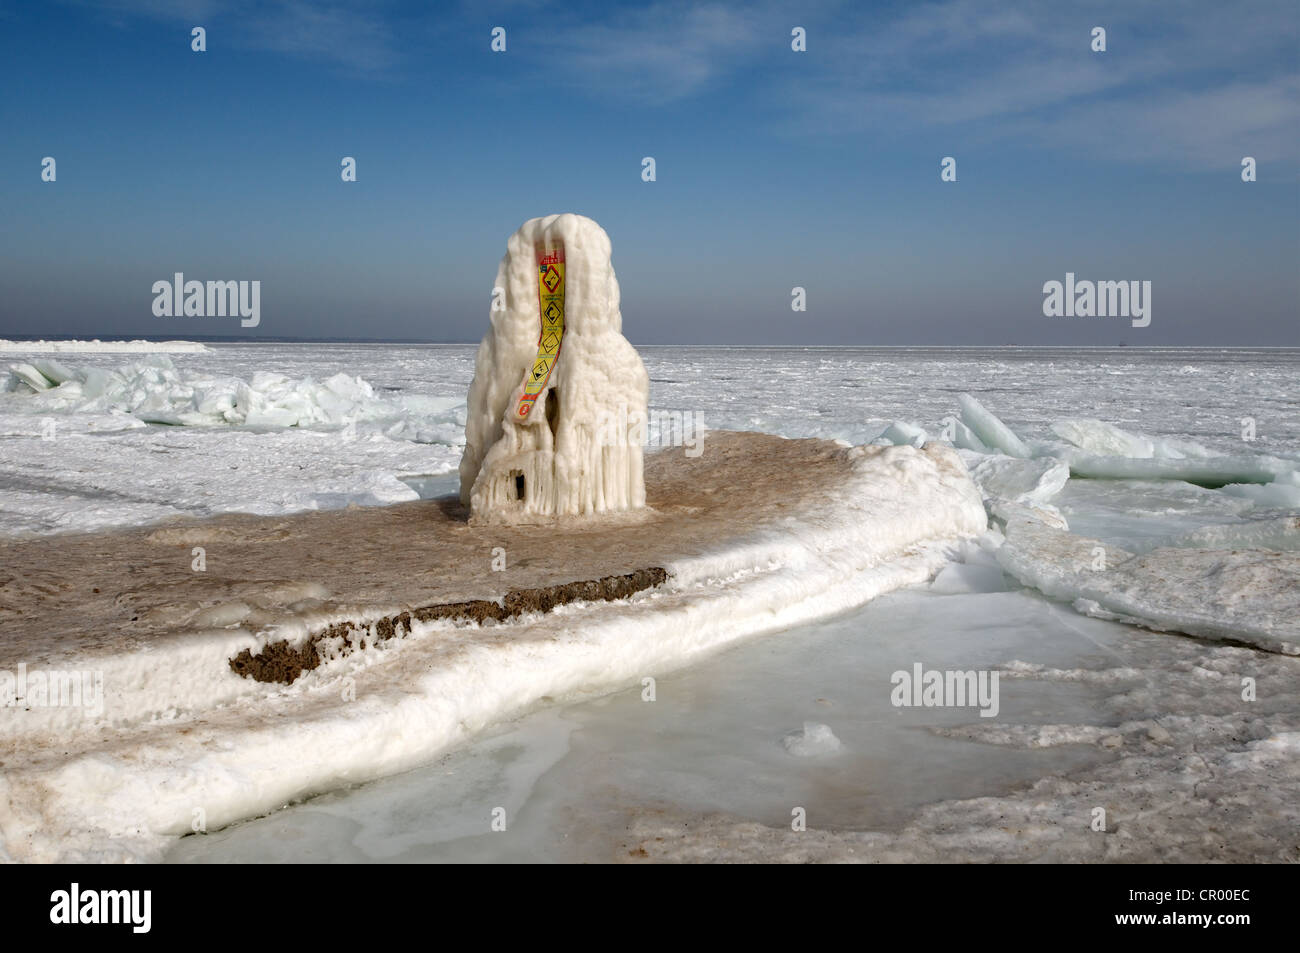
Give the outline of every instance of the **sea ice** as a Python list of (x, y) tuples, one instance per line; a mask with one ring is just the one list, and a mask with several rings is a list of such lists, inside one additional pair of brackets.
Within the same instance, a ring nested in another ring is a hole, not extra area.
[[(194, 805), (202, 804), (212, 830), (321, 791), (414, 768), (485, 727), (546, 700), (614, 690), (683, 666), (727, 644), (860, 606), (878, 595), (932, 579), (962, 540), (983, 533), (987, 522), (978, 494), (954, 450), (934, 442), (926, 447), (834, 448), (841, 476), (732, 543), (662, 561), (670, 579), (663, 587), (619, 603), (574, 604), (502, 633), (500, 626), (454, 625), (446, 621), (413, 622), (410, 636), (327, 662), (287, 687), (241, 680), (225, 663), (236, 651), (306, 634), (308, 621), (319, 629), (349, 612), (317, 609), (270, 629), (251, 592), (236, 592), (186, 620), (230, 626), (194, 632), (160, 645), (59, 658), (59, 668), (101, 670), (109, 700), (100, 722), (77, 710), (45, 707), (6, 727), (0, 788), (0, 848), (25, 859), (155, 857), (171, 839), (190, 830)], [(283, 612), (280, 603), (314, 597), (305, 583), (284, 583), (267, 613)], [(159, 544), (178, 546), (189, 559), (187, 530), (164, 528)], [(40, 738), (66, 738), (75, 723), (77, 747), (42, 745)]]
[[(958, 395), (963, 419), (986, 445), (1012, 457), (1048, 459), (1057, 457), (1067, 465), (1070, 478), (1122, 480), (1178, 480), (1209, 488), (1258, 484), (1282, 484), (1282, 489), (1266, 491), (1231, 491), (1267, 504), (1292, 506), (1298, 495), (1290, 492), (1291, 487), (1300, 487), (1300, 474), (1296, 460), (1261, 454), (1214, 454), (1196, 442), (1168, 437), (1151, 437), (1135, 434), (1096, 419), (1062, 419), (1051, 423), (1051, 430), (1071, 446), (1053, 449), (1050, 443), (1026, 443), (968, 393)], [(1044, 501), (1027, 497), (1016, 501), (1028, 503)]]
[(926, 431), (921, 427), (902, 421), (895, 421), (881, 433), (877, 440), (892, 445), (910, 445), (918, 448), (924, 445), (927, 439)]
[[(1251, 581), (1250, 553), (1236, 562), (1216, 563), (1233, 549), (1283, 549), (1289, 534), (1258, 525), (1229, 530), (1218, 526), (1268, 507), (1295, 511), (1294, 460), (1261, 470), (1255, 457), (1254, 478), (1277, 472), (1277, 481), (1266, 483), (1229, 482), (1213, 491), (1182, 482), (1176, 465), (1204, 466), (1191, 440), (1214, 440), (1204, 417), (1191, 421), (1186, 409), (1193, 404), (1225, 421), (1244, 408), (1277, 407), (1274, 427), (1258, 446), (1285, 457), (1296, 444), (1296, 417), (1284, 413), (1294, 380), (1294, 365), (1269, 354), (1207, 360), (1195, 381), (1160, 374), (1161, 363), (1136, 358), (1098, 360), (1052, 353), (1040, 358), (973, 360), (959, 353), (932, 357), (882, 352), (783, 352), (778, 359), (744, 351), (676, 348), (646, 351), (658, 405), (708, 409), (710, 425), (773, 430), (791, 437), (821, 435), (865, 442), (891, 419), (937, 420), (950, 410), (951, 394), (959, 388), (998, 394), (1000, 412), (1017, 421), (1018, 441), (1041, 459), (1094, 461), (1099, 478), (1128, 463), (1106, 449), (1100, 434), (1071, 431), (1085, 446), (1045, 448), (1038, 439), (1062, 435), (1048, 427), (1085, 407), (1087, 413), (1122, 421), (1132, 421), (1139, 406), (1145, 435), (1121, 431), (1140, 448), (1150, 443), (1152, 456), (1137, 458), (1143, 479), (1072, 480), (1053, 500), (1082, 532), (1082, 544), (1064, 557), (1088, 567), (1073, 566), (1060, 580), (1059, 596), (1102, 618), (1119, 617), (1147, 627), (1171, 607), (1159, 603), (1160, 586), (1177, 587), (1185, 577), (1194, 580), (1191, 602), (1206, 595), (1245, 613), (1261, 609), (1270, 597), (1260, 584), (1295, 590), (1295, 583), (1266, 573)], [(1257, 859), (1288, 849), (1276, 836), (1279, 825), (1295, 830), (1295, 726), (1264, 712), (1269, 699), (1294, 698), (1296, 658), (1160, 635), (1126, 626), (1107, 648), (1124, 660), (1099, 673), (1077, 667), (1096, 661), (1060, 663), (1061, 670), (1035, 668), (1026, 678), (1060, 680), (1048, 689), (1116, 682), (1116, 710), (1087, 721), (1105, 727), (1107, 733), (1079, 731), (1081, 746), (1095, 751), (1104, 737), (1122, 738), (1121, 760), (1111, 769), (1069, 782), (1052, 776), (1031, 793), (989, 798), (985, 789), (942, 793), (948, 801), (929, 810), (898, 839), (858, 835), (881, 845), (867, 849), (852, 835), (812, 829), (774, 846), (774, 857), (855, 857), (914, 859), (1056, 858), (1061, 859), (1177, 859), (1202, 853), (1213, 861), (1225, 844), (1238, 857)], [(473, 354), (467, 349), (384, 348), (372, 350), (314, 346), (220, 347), (191, 359), (181, 377), (199, 380), (242, 379), (248, 384), (255, 366), (287, 370), (292, 381), (329, 379), (332, 374), (358, 375), (373, 383), (377, 400), (398, 404), (380, 384), (404, 385), (403, 411), (383, 423), (384, 432), (363, 433), (343, 446), (339, 435), (292, 428), (261, 434), (224, 426), (199, 430), (174, 427), (150, 427), (118, 410), (93, 412), (42, 404), (37, 390), (56, 392), (55, 382), (37, 369), (29, 343), (7, 349), (40, 377), (36, 388), (10, 378), (15, 393), (0, 395), (0, 433), (26, 438), (0, 466), (0, 478), (6, 485), (1, 531), (87, 529), (101, 522), (144, 522), (172, 512), (197, 513), (254, 506), (261, 512), (395, 498), (371, 493), (401, 489), (385, 482), (397, 473), (429, 474), (453, 469), (460, 451), (459, 422), (409, 411), (409, 394), (420, 388), (463, 395)], [(454, 637), (444, 652), (412, 652), (401, 667), (385, 668), (396, 656), (371, 661), (374, 673), (361, 664), (323, 675), (321, 691), (311, 697), (323, 706), (320, 723), (286, 724), (283, 730), (250, 728), (247, 711), (237, 705), (225, 720), (191, 722), (204, 736), (198, 744), (150, 748), (147, 758), (132, 766), (129, 758), (93, 757), (65, 775), (51, 770), (37, 783), (51, 782), (50, 816), (66, 826), (68, 855), (98, 849), (80, 805), (102, 796), (101, 820), (120, 813), (123, 853), (142, 848), (139, 856), (154, 857), (150, 844), (131, 841), (132, 804), (149, 804), (157, 791), (174, 784), (185, 791), (155, 817), (186, 831), (180, 803), (208, 791), (199, 773), (176, 773), (166, 761), (172, 756), (181, 764), (208, 745), (214, 777), (225, 778), (212, 789), (239, 807), (264, 811), (274, 798), (373, 776), (404, 762), (404, 748), (428, 743), (422, 732), (448, 730), (458, 716), (467, 716), (468, 731), (491, 721), (492, 715), (459, 709), (454, 681), (437, 686), (453, 693), (437, 714), (406, 696), (404, 671), (483, 653), (460, 671), (470, 681), (493, 669), (495, 646)], [(854, 644), (907, 643), (913, 632), (946, 627), (954, 640), (977, 649), (1006, 627), (1006, 612), (993, 608), (999, 599), (1023, 601), (1032, 609), (1019, 625), (1033, 632), (1045, 615), (1092, 634), (1103, 622), (1077, 616), (1065, 605), (1054, 606), (1027, 592), (978, 594), (974, 568), (989, 569), (971, 552), (967, 562), (945, 567), (942, 557), (891, 575), (891, 583), (921, 582), (942, 568), (933, 587), (907, 594), (925, 601), (924, 611), (909, 618), (910, 627), (886, 628), (884, 619), (857, 623)], [(777, 616), (783, 599), (801, 590), (787, 586), (770, 599), (760, 586), (745, 588), (746, 568), (709, 553), (727, 595), (696, 614), (677, 616), (679, 648), (685, 649), (698, 628), (725, 624), (728, 611)], [(1092, 569), (1098, 544), (1106, 551), (1106, 565), (1117, 570), (1146, 546), (1214, 551), (1185, 563), (1166, 563), (1162, 554), (1137, 581), (1108, 580), (1103, 600), (1086, 600), (1079, 585), (1099, 573)], [(379, 704), (361, 709), (369, 723), (350, 735), (323, 712), (326, 696), (353, 670), (397, 715), (388, 721)], [(356, 770), (326, 771), (297, 778), (306, 788), (281, 785), (286, 768), (296, 774), (298, 748), (307, 739), (328, 737), (348, 754), (348, 744), (356, 747)], [(1080, 826), (1078, 834), (1062, 826), (1061, 818), (1075, 818), (1079, 802), (1131, 804), (1123, 836), (1101, 838)], [(1024, 730), (939, 740), (974, 747), (980, 763), (992, 756), (979, 748), (1018, 753), (1018, 743), (1041, 755), (1054, 749), (1035, 749), (1035, 742), (1070, 737), (1068, 732)], [(792, 760), (772, 741), (806, 715), (808, 700), (820, 697), (825, 687), (811, 681), (797, 699), (764, 726), (755, 745), (782, 763)], [(540, 659), (548, 666), (556, 659), (544, 653), (550, 641), (597, 651), (569, 618), (539, 633)], [(80, 400), (94, 400), (121, 388), (118, 370), (78, 367), (72, 370), (85, 373)], [(997, 505), (1015, 543), (1005, 558), (1026, 543), (1015, 527), (1035, 513), (1006, 500)], [(768, 844), (767, 837), (724, 828), (712, 847), (721, 851)], [(930, 775), (940, 774), (947, 784), (966, 783), (979, 769), (945, 762), (927, 775), (907, 781), (925, 788)], [(846, 704), (834, 713), (834, 725), (854, 754), (867, 750), (867, 735), (854, 734)], [(267, 722), (294, 722), (300, 697), (293, 687), (290, 701), (265, 700)], [(780, 572), (812, 570), (819, 556), (813, 546), (800, 558), (793, 548), (781, 551)], [(714, 712), (719, 722), (729, 713), (737, 724), (752, 725), (751, 715), (773, 716), (769, 708), (736, 701), (729, 712)], [(41, 815), (24, 815), (16, 801), (7, 802), (16, 809), (0, 836), (22, 838), (21, 826), (31, 820), (40, 830)], [(258, 804), (239, 800), (239, 784), (247, 786), (250, 777), (266, 780), (268, 797)], [(1037, 703), (1054, 726), (1071, 724), (1056, 693)], [(1245, 706), (1240, 703), (1240, 674), (1260, 675), (1260, 700)], [(1038, 559), (1033, 552), (1022, 555), (1027, 579), (1039, 568), (1050, 577), (1057, 558)], [(989, 449), (959, 420), (954, 445), (982, 451)], [(379, 724), (394, 741), (383, 753), (363, 751)], [(864, 379), (874, 382), (870, 419), (855, 411)], [(59, 439), (47, 443), (39, 437), (43, 414), (56, 416)], [(626, 724), (645, 722), (645, 708), (634, 689)], [(862, 578), (848, 576), (836, 591), (837, 605), (852, 605), (851, 586)], [(210, 687), (186, 668), (193, 657), (168, 669), (192, 679), (199, 696)], [(697, 756), (701, 765), (718, 762), (716, 738), (710, 737)], [(238, 777), (239, 746), (252, 744), (251, 772)], [(1222, 711), (1205, 709), (1209, 689), (1238, 707)], [(451, 446), (432, 448), (410, 442), (444, 431)], [(159, 715), (158, 735), (175, 728), (170, 718), (191, 719), (185, 711)], [(502, 680), (499, 702), (518, 702), (517, 684)], [(621, 605), (601, 621), (631, 630)], [(836, 545), (829, 569), (848, 565), (849, 549)], [(277, 820), (273, 816), (260, 828), (262, 844), (271, 844)], [(1177, 746), (1166, 755), (1166, 743), (1155, 743), (1158, 728), (1168, 729)], [(679, 749), (667, 749), (662, 760), (665, 778), (674, 768)], [(713, 810), (733, 807), (735, 785), (731, 784)], [(1015, 369), (1031, 386), (1001, 388)], [(1129, 660), (1135, 646), (1154, 646), (1142, 663)], [(1117, 586), (1129, 603), (1112, 609), (1110, 586)], [(1219, 441), (1235, 457), (1242, 444), (1231, 434)], [(821, 669), (844, 668), (842, 655), (820, 661)], [(649, 753), (666, 749), (657, 732), (644, 749)], [(127, 659), (118, 673), (129, 680), (138, 659)], [(747, 684), (748, 698), (763, 697), (764, 683)], [(0, 777), (1, 802), (18, 788)], [(889, 756), (912, 759), (915, 751), (904, 744)], [(801, 631), (798, 661), (812, 657)], [(1231, 812), (1233, 837), (1226, 837), (1222, 811)], [(793, 662), (787, 669), (802, 674), (817, 667)], [(411, 836), (397, 817), (392, 837)], [(221, 387), (212, 388), (218, 395), (208, 408), (222, 412)], [(206, 662), (221, 663), (223, 647), (215, 647)], [(242, 610), (233, 601), (217, 611), (238, 615)], [(977, 663), (1013, 669), (999, 657)], [(699, 725), (701, 712), (696, 708), (683, 721)], [(1157, 689), (1176, 674), (1176, 690)], [(769, 545), (746, 555), (771, 556)], [(1283, 775), (1293, 778), (1290, 788), (1277, 784)], [(949, 607), (946, 615), (935, 617), (938, 603)], [(1038, 384), (1048, 373), (1053, 383), (1049, 389)], [(856, 776), (880, 782), (879, 775), (869, 772)], [(1044, 776), (1038, 766), (1024, 781)], [(777, 576), (756, 571), (765, 584)], [(1224, 637), (1242, 639), (1230, 625)], [(646, 847), (653, 855), (657, 842), (650, 836)], [(779, 829), (780, 815), (764, 820)], [(1149, 619), (1135, 614), (1136, 607), (1152, 613)], [(963, 432), (980, 445), (967, 447)], [(186, 401), (182, 410), (197, 412), (197, 407)], [(137, 770), (149, 783), (136, 785)], [(1185, 434), (1189, 440), (1154, 435)], [(1209, 458), (1215, 467), (1228, 458)], [(833, 758), (830, 766), (854, 759)], [(453, 789), (449, 803), (461, 803)], [(608, 750), (619, 750), (615, 735)], [(520, 664), (533, 660), (522, 651)], [(795, 612), (776, 621), (800, 618)], [(1219, 468), (1215, 477), (1233, 476)], [(1129, 537), (1149, 536), (1145, 544)], [(593, 662), (592, 673), (606, 674)], [(699, 698), (712, 698), (702, 687)], [(442, 777), (442, 766), (429, 769)]]
[(156, 342), (142, 340), (124, 341), (103, 341), (95, 340), (44, 341), (20, 341), (0, 340), (0, 352), (40, 353), (45, 352), (155, 353), (208, 353), (212, 350), (202, 343), (179, 340)]
[(1226, 484), (1219, 489), (1225, 494), (1249, 500), (1262, 507), (1275, 507), (1296, 510), (1300, 510), (1300, 486), (1296, 486), (1286, 476), (1277, 481), (1265, 484), (1237, 483)]
[(991, 453), (990, 449), (983, 442), (965, 423), (955, 418), (950, 418), (950, 422), (953, 428), (953, 444), (956, 448), (970, 450), (982, 453)]
[(1269, 484), (1289, 477), (1295, 470), (1295, 463), (1270, 456), (1253, 454), (1176, 458), (1134, 458), (1078, 455), (1068, 457), (1071, 476), (1081, 478), (1124, 480), (1179, 480), (1209, 488), (1216, 488), (1231, 484)]
[(68, 367), (56, 361), (43, 359), (11, 365), (7, 388), (12, 394), (8, 408), (35, 414), (83, 415), (127, 412), (142, 421), (179, 426), (235, 425), (269, 429), (297, 427), (339, 427), (365, 420), (402, 420), (409, 415), (404, 407), (379, 398), (367, 381), (339, 372), (319, 383), (310, 377), (295, 380), (278, 373), (257, 370), (248, 381), (177, 369), (169, 357), (157, 353), (112, 371), (95, 367)]
[(962, 420), (987, 448), (998, 450), (1012, 457), (1028, 458), (1033, 455), (1029, 447), (1001, 420), (983, 407), (981, 403), (968, 393), (958, 394), (958, 402), (961, 408)]
[(1249, 548), (1254, 549), (1291, 550), (1300, 549), (1300, 516), (1263, 516), (1228, 524), (1202, 526), (1192, 531), (1168, 537), (1159, 541), (1158, 546), (1176, 548), (1226, 549)]
[(1105, 422), (1093, 419), (1066, 419), (1053, 422), (1050, 428), (1058, 436), (1087, 453), (1102, 456), (1117, 456), (1135, 458), (1150, 458), (1155, 455), (1153, 442), (1148, 438), (1130, 433)]
[(1046, 503), (1059, 493), (1070, 477), (1069, 467), (1065, 464), (1049, 458), (1042, 458), (1026, 460), (1008, 456), (980, 454), (970, 451), (961, 451), (962, 458), (985, 497), (990, 497), (1024, 503)]
[(943, 568), (930, 585), (930, 591), (948, 595), (997, 592), (1006, 591), (1008, 587), (1006, 578), (1000, 567), (981, 564), (954, 562)]
[[(540, 709), (411, 773), (309, 801), (222, 831), (178, 841), (168, 859), (203, 862), (320, 860), (638, 862), (648, 858), (803, 861), (1262, 860), (1287, 858), (1300, 809), (1293, 697), (1299, 659), (1168, 636), (1076, 615), (1027, 591), (948, 597), (910, 589), (784, 636), (754, 639), (658, 680), (658, 700), (647, 706), (640, 689)], [(888, 674), (921, 658), (947, 669), (1001, 670), (1001, 717), (981, 720), (972, 709), (893, 708)], [(795, 760), (775, 739), (805, 720), (831, 723), (844, 746), (839, 756)], [(509, 839), (486, 829), (482, 804), (503, 805), (512, 819)], [(1108, 805), (1108, 837), (1093, 831), (1080, 803)], [(791, 805), (806, 807), (808, 830), (790, 832)], [(1244, 702), (1239, 687), (1247, 675), (1258, 683), (1259, 699)]]
[(1229, 549), (1159, 548), (1139, 555), (1026, 518), (1008, 520), (1005, 531), (1006, 542), (998, 552), (999, 563), (1011, 576), (1051, 597), (1070, 601), (1081, 613), (1202, 637), (1250, 643), (1266, 650), (1291, 655), (1300, 654), (1300, 552), (1263, 549)]

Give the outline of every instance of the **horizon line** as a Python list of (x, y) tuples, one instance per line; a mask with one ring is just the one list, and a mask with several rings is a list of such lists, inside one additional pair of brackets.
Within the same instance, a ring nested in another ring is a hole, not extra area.
[[(1300, 345), (1193, 345), (1171, 344), (1134, 345), (1126, 344), (814, 344), (804, 345), (784, 343), (654, 343), (630, 344), (638, 348), (721, 348), (737, 350), (759, 349), (828, 350), (838, 349), (961, 350), (1057, 349), (1072, 350), (1299, 350)], [(409, 338), (331, 338), (269, 337), (253, 338), (219, 335), (194, 335), (186, 337), (144, 336), (88, 337), (76, 335), (19, 335), (12, 337), (0, 337), (0, 344), (41, 343), (69, 343), (76, 342), (110, 344), (141, 342), (149, 343), (260, 344), (400, 345), (444, 347), (477, 346), (481, 341), (438, 341)]]

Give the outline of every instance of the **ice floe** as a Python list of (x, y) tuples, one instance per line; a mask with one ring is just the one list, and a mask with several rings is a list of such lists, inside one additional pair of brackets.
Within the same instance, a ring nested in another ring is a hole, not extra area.
[[(1061, 420), (1051, 430), (1072, 445), (1064, 450), (1024, 442), (973, 397), (960, 395), (963, 419), (985, 443), (1003, 452), (958, 451), (981, 491), (988, 514), (1006, 535), (996, 557), (1002, 569), (1022, 583), (1091, 615), (1208, 638), (1240, 641), (1285, 654), (1300, 654), (1300, 557), (1296, 552), (1300, 517), (1268, 513), (1227, 524), (1201, 525), (1182, 533), (1146, 540), (1138, 552), (1071, 532), (1067, 519), (1051, 503), (1073, 477), (1133, 481), (1170, 480), (1210, 488), (1229, 484), (1229, 494), (1246, 498), (1262, 506), (1283, 508), (1293, 503), (1300, 487), (1293, 461), (1261, 454), (1213, 455), (1196, 443), (1148, 438), (1096, 420)], [(963, 568), (935, 581), (936, 591), (995, 581)]]
[(1134, 458), (1111, 456), (1070, 456), (1068, 461), (1072, 477), (1118, 480), (1178, 480), (1210, 488), (1216, 488), (1231, 484), (1270, 484), (1280, 480), (1289, 481), (1296, 470), (1296, 463), (1270, 456), (1250, 454), (1176, 458)]
[(1263, 549), (1158, 548), (1140, 555), (1053, 527), (1033, 518), (1014, 518), (1005, 523), (1005, 543), (998, 552), (999, 565), (1015, 578), (1049, 596), (1071, 602), (1078, 612), (1201, 637), (1248, 643), (1270, 651), (1293, 655), (1300, 654), (1300, 552)]
[(979, 440), (989, 448), (999, 451), (1011, 457), (1027, 458), (1033, 455), (1029, 447), (1005, 424), (970, 394), (962, 393), (957, 398), (961, 409), (962, 421)]

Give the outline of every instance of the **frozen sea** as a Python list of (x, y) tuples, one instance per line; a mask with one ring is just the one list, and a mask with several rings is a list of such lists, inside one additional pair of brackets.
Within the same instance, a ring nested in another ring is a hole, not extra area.
[[(788, 830), (792, 809), (806, 810), (809, 831), (835, 831), (827, 860), (860, 835), (884, 838), (903, 857), (926, 857), (928, 832), (957, 827), (967, 850), (989, 821), (969, 813), (975, 803), (999, 817), (1024, 805), (1030, 789), (1045, 815), (1024, 824), (1031, 834), (1088, 814), (1061, 785), (1099, 785), (1137, 814), (1177, 797), (1188, 767), (1169, 758), (1232, 730), (1248, 748), (1222, 756), (1295, 761), (1300, 661), (1238, 646), (1213, 644), (1083, 616), (981, 563), (814, 625), (753, 639), (658, 681), (653, 702), (637, 690), (596, 698), (556, 700), (409, 774), (320, 797), (176, 846), (173, 860), (612, 860), (645, 857), (645, 843), (676, 844), (663, 831), (720, 822), (731, 835), (664, 848), (663, 859), (727, 857), (717, 843), (765, 845), (745, 824)], [(5, 352), (2, 359), (75, 384), (37, 393), (13, 383), (0, 399), (0, 535), (37, 535), (144, 523), (172, 516), (241, 511), (271, 513), (393, 502), (454, 492), (474, 346), (241, 344), (167, 355)], [(1300, 456), (1300, 350), (1153, 349), (721, 348), (646, 347), (653, 411), (688, 412), (711, 427), (870, 442), (895, 420), (940, 435), (965, 391), (1028, 441), (1057, 442), (1052, 423), (1083, 417), (1210, 454), (1257, 455), (1294, 461)], [(1198, 529), (1297, 512), (1290, 489), (1204, 488), (1183, 481), (1072, 480), (1050, 500), (1075, 531), (1136, 552)], [(972, 710), (898, 708), (890, 704), (890, 673), (919, 663), (930, 669), (1004, 669), (1000, 717), (984, 721)], [(1089, 859), (1097, 841), (1065, 838), (1007, 859)], [(1270, 836), (1253, 828), (1278, 815), (1262, 792), (1235, 823), (1267, 848)], [(1236, 695), (1246, 673), (1272, 689), (1244, 716)], [(1168, 791), (1136, 784), (1166, 771)], [(1284, 851), (1300, 831), (1274, 832)], [(1210, 776), (1230, 770), (1205, 755)]]
[[(430, 479), (454, 473), (463, 445), (464, 401), (473, 372), (475, 346), (212, 344), (210, 352), (157, 355), (162, 372), (133, 355), (106, 353), (29, 354), (6, 350), (0, 366), (47, 359), (74, 371), (89, 367), (123, 374), (122, 392), (93, 397), (0, 392), (0, 534), (82, 531), (176, 516), (248, 511), (266, 514), (401, 500), (448, 490), (448, 480)], [(868, 442), (896, 419), (941, 432), (944, 418), (957, 414), (956, 394), (969, 391), (1025, 438), (1049, 438), (1051, 421), (1091, 417), (1142, 434), (1190, 440), (1218, 453), (1296, 454), (1300, 445), (1300, 414), (1296, 396), (1300, 349), (1230, 350), (1176, 349), (689, 348), (644, 347), (653, 410), (693, 412), (710, 427)], [(242, 396), (254, 412), (245, 414), (221, 412)], [(1244, 418), (1254, 420), (1254, 441), (1242, 441)], [(320, 385), (339, 376), (349, 379), (331, 390)]]

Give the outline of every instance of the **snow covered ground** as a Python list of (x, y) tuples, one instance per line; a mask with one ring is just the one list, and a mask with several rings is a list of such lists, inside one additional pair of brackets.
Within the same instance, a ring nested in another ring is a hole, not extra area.
[[(1235, 859), (1293, 859), (1299, 845), (1297, 755), (1296, 517), (1300, 512), (1300, 417), (1294, 395), (1300, 351), (643, 348), (653, 409), (697, 415), (710, 427), (898, 444), (940, 439), (958, 446), (982, 490), (993, 530), (924, 590), (897, 594), (842, 616), (733, 648), (701, 667), (662, 679), (653, 705), (636, 691), (535, 713), (412, 773), (180, 844), (175, 858), (616, 858), (650, 858), (1213, 859), (1210, 843), (1229, 839)], [(473, 347), (214, 345), (210, 353), (149, 356), (5, 354), (19, 369), (0, 398), (0, 534), (30, 534), (138, 523), (177, 513), (278, 512), (379, 503), (449, 492), (462, 445), (463, 401), (473, 366)], [(888, 673), (916, 662), (938, 669), (1000, 668), (1006, 674), (999, 716), (984, 720), (968, 710), (900, 709), (889, 705)], [(1088, 811), (1109, 804), (1118, 838), (1089, 837)], [(791, 807), (808, 807), (806, 841), (789, 832)], [(498, 805), (514, 820), (506, 838), (487, 827)], [(1114, 620), (1220, 639), (1203, 643)], [(1257, 696), (1243, 700), (1242, 678), (1253, 678)], [(652, 446), (671, 437), (652, 427)]]

